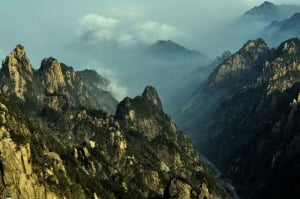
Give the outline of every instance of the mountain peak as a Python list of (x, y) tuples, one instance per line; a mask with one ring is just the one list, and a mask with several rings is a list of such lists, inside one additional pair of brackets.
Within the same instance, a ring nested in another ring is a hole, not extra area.
[(160, 46), (173, 47), (182, 47), (182, 46), (176, 43), (171, 40), (158, 40), (154, 45)]
[(245, 16), (249, 17), (253, 19), (257, 19), (265, 21), (271, 21), (275, 20), (279, 18), (282, 18), (281, 7), (274, 4), (268, 1), (266, 1), (264, 2), (258, 6), (256, 6), (253, 8), (245, 12), (244, 16)]
[(298, 38), (292, 38), (290, 39), (289, 39), (285, 41), (279, 46), (278, 50), (284, 53), (291, 54), (299, 53), (300, 51), (300, 39)]
[(196, 50), (192, 50), (188, 49), (181, 45), (173, 41), (169, 40), (159, 40), (147, 48), (146, 52), (150, 54), (162, 56), (169, 55), (175, 56), (177, 57), (178, 55), (181, 56), (203, 57), (205, 57), (206, 56)]
[(156, 42), (148, 48), (149, 51), (153, 50), (157, 51), (174, 52), (179, 52), (187, 50), (186, 48), (170, 40), (159, 40)]
[(295, 19), (299, 19), (300, 17), (300, 12), (296, 12), (298, 13), (294, 13), (294, 15), (290, 18)]
[(33, 70), (29, 60), (26, 54), (25, 47), (20, 44), (18, 44), (12, 51), (9, 56), (7, 56), (3, 63), (3, 67), (2, 70), (6, 71), (6, 75), (8, 72), (9, 74), (12, 69), (12, 67), (16, 67), (17, 68), (25, 71), (31, 74), (33, 73)]
[(158, 113), (162, 113), (163, 111), (162, 105), (156, 90), (155, 88), (151, 86), (147, 86), (144, 90), (142, 95), (136, 97), (132, 99), (132, 98), (127, 97), (122, 101), (121, 101), (117, 107), (116, 116), (118, 118), (123, 121), (124, 120), (128, 120), (128, 119), (132, 121), (135, 120), (136, 116), (138, 115), (143, 118), (148, 117), (152, 117), (154, 112)]
[(60, 64), (55, 58), (51, 57), (50, 57), (42, 60), (41, 66), (39, 70), (40, 72), (44, 72), (44, 76), (43, 81), (49, 93), (54, 93), (52, 92), (57, 91), (58, 88), (65, 86), (64, 75), (63, 77), (62, 69)]
[(41, 63), (41, 66), (39, 70), (42, 71), (49, 70), (51, 68), (61, 67), (57, 65), (59, 65), (59, 64), (58, 60), (52, 57), (47, 57), (49, 58), (44, 58)]
[(246, 41), (248, 42), (243, 46), (241, 50), (244, 51), (248, 52), (252, 52), (256, 53), (257, 52), (261, 52), (267, 50), (268, 48), (267, 44), (263, 39), (259, 38), (258, 39)]
[(14, 56), (15, 58), (22, 59), (26, 58), (26, 56), (25, 47), (22, 45), (20, 44), (19, 43), (11, 53), (11, 56)]
[(162, 108), (162, 105), (156, 90), (155, 88), (151, 86), (147, 86), (144, 91), (142, 95), (145, 98), (150, 102), (156, 106), (160, 108)]
[(291, 18), (290, 17), (287, 21), (289, 22), (296, 23), (296, 24), (300, 23), (299, 20), (300, 22), (300, 12), (296, 12), (298, 13), (294, 13)]
[(259, 7), (271, 7), (275, 5), (273, 3), (268, 1), (264, 1)]
[(86, 70), (78, 71), (77, 74), (83, 79), (87, 81), (85, 82), (89, 82), (95, 86), (101, 88), (107, 87), (110, 83), (110, 81), (108, 79), (97, 73), (97, 71), (90, 69), (84, 69)]
[(258, 6), (256, 6), (245, 13), (247, 15), (263, 14), (264, 14), (264, 12), (271, 10), (273, 10), (276, 6), (276, 5), (268, 1), (264, 1), (263, 3)]
[(3, 86), (3, 91), (6, 91), (11, 93), (18, 97), (20, 99), (24, 100), (24, 93), (26, 90), (25, 86), (27, 83), (32, 81), (34, 71), (26, 54), (24, 46), (23, 46), (19, 44), (15, 48), (10, 54), (10, 55), (6, 57), (2, 64), (1, 72), (3, 72), (5, 78), (7, 78), (8, 82), (11, 82), (7, 85)]
[(214, 87), (216, 86), (225, 88), (229, 85), (234, 85), (238, 87), (244, 83), (241, 82), (246, 81), (247, 83), (252, 80), (250, 76), (254, 75), (260, 66), (260, 62), (263, 57), (267, 54), (269, 49), (266, 43), (263, 39), (259, 38), (255, 40), (250, 40), (236, 53), (230, 56), (221, 63), (215, 70), (211, 75), (208, 82), (209, 87)]

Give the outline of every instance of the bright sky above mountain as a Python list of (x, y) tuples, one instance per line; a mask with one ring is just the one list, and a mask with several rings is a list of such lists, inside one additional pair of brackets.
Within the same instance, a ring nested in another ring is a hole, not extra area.
[[(0, 46), (2, 56), (18, 43), (22, 43), (30, 49), (36, 50), (42, 48), (45, 53), (50, 53), (77, 39), (81, 39), (87, 42), (104, 41), (115, 41), (122, 45), (130, 45), (136, 43), (151, 43), (159, 39), (172, 39), (191, 47), (202, 50), (200, 43), (201, 39), (205, 39), (206, 35), (213, 31), (218, 27), (224, 25), (233, 18), (242, 14), (247, 10), (254, 6), (262, 3), (262, 1), (252, 0), (231, 0), (227, 1), (215, 0), (167, 0), (163, 1), (133, 0), (124, 1), (118, 0), (114, 1), (94, 0), (85, 1), (75, 0), (68, 0), (64, 1), (56, 0), (48, 1), (28, 0), (24, 2), (12, 0), (2, 0), (0, 10), (1, 15), (0, 20), (1, 31)], [(278, 0), (273, 2), (278, 4), (287, 3), (300, 3), (296, 0)]]

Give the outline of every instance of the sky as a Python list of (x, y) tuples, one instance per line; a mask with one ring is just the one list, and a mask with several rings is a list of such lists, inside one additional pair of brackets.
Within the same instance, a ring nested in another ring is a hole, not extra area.
[[(114, 79), (122, 79), (122, 74), (127, 68), (109, 66), (115, 62), (106, 60), (101, 67), (101, 60), (93, 60), (90, 52), (92, 48), (99, 51), (102, 59), (119, 59), (113, 56), (115, 49), (120, 53), (129, 51), (133, 46), (138, 47), (149, 45), (160, 39), (171, 39), (189, 48), (198, 50), (212, 58), (220, 54), (228, 46), (217, 46), (214, 37), (218, 37), (218, 31), (223, 28), (246, 11), (262, 3), (262, 1), (252, 0), (166, 0), (162, 1), (156, 0), (114, 0), (110, 1), (104, 0), (54, 0), (50, 1), (42, 0), (27, 0), (26, 2), (14, 0), (1, 0), (0, 13), (0, 55), (2, 60), (18, 44), (24, 45), (34, 68), (39, 68), (40, 62), (43, 58), (52, 56), (67, 64), (72, 65), (75, 69), (92, 68)], [(274, 4), (299, 4), (299, 0), (273, 0)], [(120, 97), (126, 95), (125, 86), (122, 92)], [(125, 58), (119, 60), (124, 61)]]

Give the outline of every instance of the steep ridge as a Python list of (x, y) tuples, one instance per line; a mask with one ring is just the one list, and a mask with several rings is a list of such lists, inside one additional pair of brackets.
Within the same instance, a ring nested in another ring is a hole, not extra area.
[[(61, 109), (62, 99), (67, 98), (69, 103), (73, 106), (79, 107), (80, 106), (84, 106), (91, 109), (102, 109), (111, 114), (115, 112), (117, 100), (107, 92), (99, 87), (95, 87), (91, 88), (87, 86), (91, 84), (89, 80), (80, 77), (80, 73), (73, 70), (73, 68), (59, 62), (55, 59), (51, 57), (42, 60), (41, 67), (37, 71), (33, 69), (27, 56), (24, 48), (22, 45), (18, 45), (6, 59), (4, 60), (1, 72), (0, 86), (3, 93), (9, 94), (17, 100), (24, 103), (30, 103), (37, 109), (41, 108), (45, 103), (56, 109)], [(94, 84), (102, 84), (97, 79), (96, 79)]]
[(295, 13), (300, 11), (300, 6), (296, 5), (277, 5), (271, 2), (267, 1), (265, 1), (260, 5), (253, 8), (245, 12), (243, 18), (249, 20), (253, 20), (270, 23), (271, 22), (275, 20), (283, 20), (290, 17)]
[[(142, 75), (146, 69), (149, 73), (148, 77), (142, 78), (145, 79), (156, 87), (160, 93), (160, 96), (163, 102), (165, 110), (174, 117), (177, 114), (173, 114), (181, 103), (186, 100), (185, 93), (191, 93), (194, 91), (193, 80), (203, 77), (204, 80), (211, 70), (210, 64), (211, 60), (205, 55), (199, 51), (190, 49), (170, 40), (159, 40), (145, 49), (142, 63), (139, 59), (137, 71), (141, 70)], [(164, 74), (164, 78), (161, 78), (158, 74)], [(191, 74), (195, 75), (195, 78), (191, 78)], [(174, 98), (177, 98), (176, 102), (174, 102)], [(188, 86), (184, 83), (190, 84)], [(186, 80), (191, 80), (190, 82)]]
[[(218, 99), (213, 102), (211, 108), (205, 113), (198, 109), (199, 115), (206, 116), (209, 123), (199, 122), (202, 126), (198, 125), (198, 134), (193, 134), (195, 138), (207, 138), (199, 141), (196, 147), (220, 169), (226, 178), (231, 178), (241, 198), (298, 198), (300, 193), (297, 188), (300, 179), (298, 173), (300, 168), (299, 163), (299, 110), (298, 105), (300, 85), (300, 39), (294, 38), (284, 42), (276, 49), (269, 49), (264, 45), (262, 40), (249, 41), (243, 48), (218, 67), (202, 88), (202, 98), (198, 98), (200, 104), (205, 104), (207, 96), (211, 98), (218, 93)], [(257, 44), (249, 51), (252, 56), (247, 56), (251, 59), (245, 59), (247, 54), (243, 53), (247, 46), (253, 42)], [(232, 62), (235, 57), (242, 57), (245, 62)]]
[[(72, 68), (60, 63), (53, 58), (47, 58), (42, 61), (42, 66), (38, 71), (32, 70), (33, 76), (21, 76), (25, 74), (23, 65), (16, 66), (21, 77), (13, 79), (5, 73), (1, 72), (2, 76), (7, 79), (1, 79), (2, 87), (14, 88), (17, 84), (14, 80), (24, 79), (23, 90), (3, 89), (0, 98), (1, 121), (0, 126), (0, 150), (1, 154), (0, 163), (0, 198), (33, 198), (38, 197), (42, 199), (71, 198), (69, 199), (100, 198), (187, 198), (213, 199), (218, 198), (231, 198), (222, 184), (213, 176), (211, 172), (202, 162), (184, 133), (178, 130), (176, 126), (164, 112), (156, 90), (152, 87), (146, 87), (142, 95), (133, 99), (125, 98), (117, 107), (116, 116), (108, 115), (99, 105), (95, 103), (87, 91), (99, 85), (90, 81), (85, 87), (85, 77), (79, 78), (87, 73), (95, 73), (90, 71), (77, 74)], [(7, 65), (3, 65), (2, 71), (6, 71)], [(28, 81), (29, 77), (32, 77), (32, 83)]]
[[(256, 39), (258, 40), (249, 41), (236, 53), (227, 57), (210, 75), (206, 81), (201, 84), (193, 96), (188, 101), (179, 114), (179, 116), (176, 120), (182, 128), (188, 132), (192, 140), (199, 138), (198, 133), (199, 129), (202, 129), (203, 131), (201, 139), (205, 139), (208, 137), (214, 136), (214, 134), (207, 130), (203, 130), (210, 126), (211, 120), (209, 116), (216, 111), (217, 106), (223, 98), (251, 83), (256, 81), (257, 74), (261, 72), (261, 65), (269, 55), (269, 51), (266, 43), (261, 39)], [(207, 134), (203, 133), (207, 131)]]
[(24, 93), (28, 90), (26, 89), (27, 85), (25, 84), (30, 84), (33, 80), (33, 71), (34, 71), (26, 54), (24, 47), (20, 45), (17, 45), (15, 49), (13, 50), (9, 56), (7, 56), (3, 62), (1, 70), (1, 83), (1, 88), (3, 92), (9, 92), (9, 93), (14, 95), (20, 99), (20, 100), (24, 100)]
[(99, 100), (100, 107), (106, 107), (106, 109), (102, 109), (110, 113), (114, 113), (116, 109), (116, 105), (117, 103), (116, 99), (112, 97), (112, 95), (108, 92), (111, 81), (107, 79), (104, 77), (100, 75), (95, 71), (86, 69), (87, 70), (79, 71), (78, 70), (77, 75), (84, 81), (86, 89), (88, 89), (89, 93), (92, 95), (94, 99), (101, 99), (101, 101)]
[(300, 31), (300, 9), (299, 11), (295, 13), (290, 17), (286, 19), (282, 20), (276, 20), (271, 23), (267, 26), (266, 26), (262, 32), (262, 35), (266, 38), (267, 38), (270, 44), (276, 44), (276, 41), (280, 41), (285, 40), (289, 38), (296, 37), (299, 35)]

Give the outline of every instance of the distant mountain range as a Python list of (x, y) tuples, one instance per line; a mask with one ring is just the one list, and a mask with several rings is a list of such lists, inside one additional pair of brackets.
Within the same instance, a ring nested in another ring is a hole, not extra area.
[[(249, 35), (264, 38), (271, 46), (275, 46), (279, 45), (280, 41), (282, 41), (292, 37), (298, 37), (300, 30), (300, 19), (299, 21), (300, 6), (296, 5), (277, 5), (267, 1), (262, 4), (247, 11), (241, 18), (239, 22), (241, 27), (242, 26), (250, 32)], [(249, 31), (247, 28), (248, 25)]]
[[(206, 56), (202, 53), (198, 51), (189, 49), (173, 41), (169, 40), (160, 40), (146, 48), (143, 56), (143, 60), (142, 64), (145, 70), (150, 69), (148, 70), (153, 70), (155, 67), (155, 72), (154, 76), (159, 78), (157, 88), (160, 91), (165, 110), (169, 113), (173, 114), (173, 111), (176, 110), (179, 104), (177, 103), (186, 100), (186, 94), (194, 91), (195, 87), (193, 87), (193, 81), (199, 81), (199, 78), (205, 79), (213, 67), (210, 66), (211, 60)], [(176, 102), (175, 103), (174, 98), (177, 98)], [(186, 85), (187, 82), (189, 86)]]
[(268, 39), (268, 40), (271, 45), (275, 45), (279, 42), (278, 41), (286, 39), (292, 37), (299, 37), (300, 33), (300, 13), (298, 12), (289, 18), (279, 21), (274, 21), (264, 28), (263, 32), (262, 33), (263, 36)]

